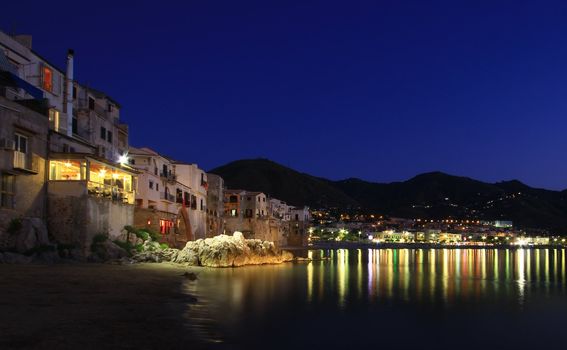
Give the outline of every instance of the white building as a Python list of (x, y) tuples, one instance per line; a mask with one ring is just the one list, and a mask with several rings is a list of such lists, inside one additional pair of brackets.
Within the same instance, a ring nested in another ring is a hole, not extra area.
[(138, 179), (138, 191), (136, 195), (135, 226), (151, 229), (162, 234), (165, 241), (180, 246), (186, 241), (206, 237), (206, 229), (207, 174), (195, 164), (177, 162), (161, 155), (149, 148), (137, 148), (131, 147), (128, 155), (130, 165), (140, 171)]

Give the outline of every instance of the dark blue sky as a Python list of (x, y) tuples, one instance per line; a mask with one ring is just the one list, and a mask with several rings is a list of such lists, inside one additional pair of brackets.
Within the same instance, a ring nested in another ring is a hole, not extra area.
[(194, 162), (207, 169), (241, 158), (266, 157), (304, 172), (333, 179), (356, 177), (378, 182), (404, 180), (422, 172), (438, 170), (488, 181), (496, 181), (516, 178), (532, 186), (567, 189), (567, 1), (297, 1), (137, 1), (135, 6), (112, 2), (11, 2), (4, 4), (0, 22), (2, 31), (33, 34), (35, 50), (62, 67), (68, 47), (76, 50), (76, 78), (108, 93), (123, 105), (121, 118), (130, 124), (132, 146), (145, 145), (182, 160)]

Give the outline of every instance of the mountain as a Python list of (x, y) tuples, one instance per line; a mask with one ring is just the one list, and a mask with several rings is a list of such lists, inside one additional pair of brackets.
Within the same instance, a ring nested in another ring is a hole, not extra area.
[(231, 189), (244, 189), (252, 191), (261, 191), (271, 196), (285, 201), (290, 204), (299, 206), (306, 205), (313, 207), (339, 207), (356, 206), (357, 202), (336, 187), (332, 181), (301, 173), (266, 159), (256, 159), (252, 160), (239, 160), (214, 169), (208, 172), (222, 176), (225, 181), (227, 187)]
[(337, 181), (333, 181), (298, 172), (266, 159), (253, 159), (236, 161), (209, 171), (223, 177), (228, 188), (261, 191), (294, 205), (308, 205), (315, 208), (326, 207), (352, 208), (357, 207), (388, 215), (411, 218), (440, 219), (449, 217), (494, 220), (512, 220), (518, 226), (524, 228), (542, 228), (561, 233), (567, 233), (567, 191), (555, 191), (533, 188), (516, 180), (493, 183), (487, 183), (465, 177), (454, 176), (439, 172), (423, 173), (403, 182), (375, 183), (353, 178)]

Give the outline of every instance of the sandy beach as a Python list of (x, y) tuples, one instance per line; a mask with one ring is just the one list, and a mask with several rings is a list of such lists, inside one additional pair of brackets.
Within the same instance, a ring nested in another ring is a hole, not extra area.
[(189, 282), (182, 274), (187, 271), (198, 272), (198, 268), (188, 268), (166, 264), (111, 265), (107, 264), (33, 265), (0, 265), (0, 322), (1, 328), (0, 349), (44, 349), (159, 348), (194, 348), (191, 335), (185, 328), (187, 310), (195, 300), (192, 296), (182, 292), (181, 284)]

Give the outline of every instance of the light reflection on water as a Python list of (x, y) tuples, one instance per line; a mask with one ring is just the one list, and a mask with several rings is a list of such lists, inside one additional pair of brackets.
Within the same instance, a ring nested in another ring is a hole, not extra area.
[(259, 266), (230, 269), (208, 269), (201, 272), (198, 281), (185, 283), (186, 291), (198, 298), (197, 305), (190, 306), (187, 312), (188, 329), (201, 339), (210, 343), (221, 342), (226, 345), (235, 345), (258, 338), (258, 328), (274, 336), (285, 336), (305, 340), (304, 327), (313, 328), (313, 319), (322, 324), (343, 324), (348, 321), (349, 327), (365, 327), (368, 322), (376, 323), (390, 311), (392, 317), (421, 317), (421, 309), (429, 317), (453, 310), (460, 317), (484, 317), (480, 311), (505, 318), (510, 313), (525, 313), (526, 306), (535, 305), (536, 300), (561, 300), (555, 307), (566, 308), (566, 249), (338, 249), (305, 251), (303, 255), (314, 260), (306, 263)]
[[(479, 300), (489, 295), (499, 295), (503, 297), (516, 296), (519, 304), (523, 303), (527, 287), (536, 283), (545, 282), (540, 286), (544, 291), (548, 291), (552, 282), (562, 288), (565, 280), (565, 249), (521, 249), (513, 250), (491, 249), (443, 249), (435, 250), (413, 249), (349, 250), (341, 249), (334, 251), (308, 251), (308, 257), (329, 257), (329, 261), (324, 260), (309, 262), (306, 267), (307, 301), (315, 302), (322, 297), (336, 294), (338, 307), (344, 307), (346, 302), (354, 296), (373, 300), (378, 297), (387, 299), (392, 298), (421, 303), (441, 302), (448, 305), (463, 300)], [(322, 283), (325, 276), (329, 276), (329, 281)], [(360, 290), (363, 285), (367, 287), (365, 293)]]

